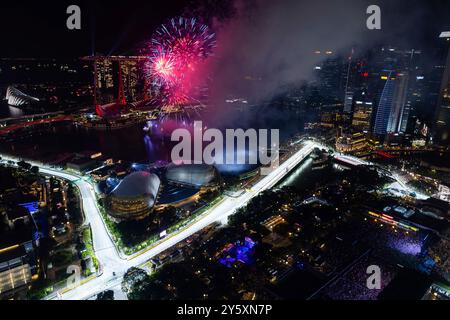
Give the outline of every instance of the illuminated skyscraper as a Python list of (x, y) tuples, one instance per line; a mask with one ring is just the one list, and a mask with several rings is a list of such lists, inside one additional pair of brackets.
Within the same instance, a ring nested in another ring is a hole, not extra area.
[(412, 121), (416, 109), (425, 107), (429, 100), (430, 99), (425, 99), (425, 93), (426, 91), (424, 78), (424, 58), (420, 50), (411, 49), (405, 52), (406, 59), (404, 76), (407, 77), (404, 79), (405, 83), (406, 97), (400, 114), (400, 118), (398, 122), (398, 133), (412, 133), (414, 125)]
[(146, 57), (136, 56), (92, 56), (81, 58), (84, 60), (93, 61), (94, 67), (94, 105), (102, 105), (116, 102), (120, 104), (124, 104), (146, 99), (146, 86), (142, 78), (139, 73), (139, 64), (146, 59)]
[(346, 91), (344, 99), (344, 113), (351, 114), (353, 110), (353, 105), (354, 93), (351, 91)]
[(124, 60), (120, 62), (120, 66), (122, 75), (122, 80), (124, 93), (127, 101), (134, 101), (138, 100), (138, 93), (139, 95), (138, 88), (139, 77), (138, 68), (138, 61), (134, 60)]
[[(450, 45), (445, 63), (445, 68), (443, 74), (437, 108), (436, 113), (436, 118), (434, 131), (434, 135), (435, 143), (442, 146), (448, 146), (450, 143)], [(448, 32), (442, 32), (440, 36), (441, 39), (445, 39), (446, 42), (450, 44), (450, 31)]]
[(385, 82), (378, 105), (375, 121), (373, 133), (377, 135), (385, 135), (387, 132), (390, 114), (392, 109), (393, 100), (395, 88), (395, 79), (391, 77), (392, 73), (391, 71), (387, 76), (382, 76), (381, 79)]
[(354, 49), (352, 49), (351, 53), (348, 59), (347, 71), (345, 75), (345, 79), (344, 98), (344, 110), (343, 108), (344, 113), (348, 114), (352, 113), (353, 109), (353, 101), (354, 93), (352, 89), (353, 87), (353, 79), (352, 74), (353, 76), (352, 64)]
[(396, 133), (401, 132), (402, 126), (403, 123), (407, 124), (410, 111), (410, 107), (405, 111), (406, 100), (408, 91), (408, 86), (409, 76), (408, 72), (396, 73), (394, 71), (390, 71), (388, 75), (382, 75), (381, 80), (385, 81), (384, 87), (381, 94), (376, 115), (374, 129), (374, 134), (379, 135), (385, 135), (388, 133)]
[(114, 78), (113, 65), (112, 60), (108, 59), (94, 59), (94, 65), (95, 91), (96, 100), (97, 104), (103, 104), (110, 103), (113, 99)]
[(366, 91), (362, 91), (361, 93), (355, 96), (354, 109), (352, 121), (352, 127), (353, 131), (358, 132), (366, 133), (370, 132), (373, 110), (373, 101), (368, 95)]
[(395, 87), (391, 110), (388, 123), (387, 130), (388, 133), (395, 133), (400, 132), (402, 121), (403, 116), (408, 117), (409, 115), (409, 111), (405, 113), (405, 109), (406, 101), (409, 76), (407, 72), (402, 73), (398, 73), (393, 79), (395, 82)]

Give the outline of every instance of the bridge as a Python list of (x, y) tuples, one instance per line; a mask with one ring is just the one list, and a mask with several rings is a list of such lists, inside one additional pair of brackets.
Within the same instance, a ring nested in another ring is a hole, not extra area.
[(64, 115), (59, 115), (48, 118), (43, 118), (36, 120), (29, 119), (25, 121), (21, 121), (17, 123), (11, 124), (4, 127), (0, 127), (0, 136), (8, 134), (20, 129), (41, 125), (48, 124), (65, 121), (73, 121), (73, 117), (72, 116)]

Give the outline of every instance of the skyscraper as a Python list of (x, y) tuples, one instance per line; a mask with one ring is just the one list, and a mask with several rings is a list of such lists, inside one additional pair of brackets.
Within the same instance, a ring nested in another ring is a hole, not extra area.
[(108, 59), (98, 59), (94, 61), (94, 70), (95, 84), (96, 92), (95, 92), (97, 103), (101, 104), (110, 103), (114, 98), (114, 71), (113, 64), (112, 60)]
[(340, 100), (342, 95), (344, 85), (342, 77), (344, 65), (341, 59), (335, 58), (329, 58), (323, 62), (321, 66), (316, 69), (318, 71), (319, 85), (321, 92), (326, 98), (333, 100)]
[(352, 62), (354, 51), (353, 47), (351, 53), (351, 54), (348, 59), (348, 65), (346, 75), (344, 98), (344, 113), (348, 113), (346, 114), (352, 113), (353, 102), (353, 98), (354, 94), (351, 89), (350, 90), (353, 81), (351, 81)]
[(344, 101), (344, 107), (343, 111), (348, 114), (352, 113), (353, 109), (353, 103), (354, 93), (351, 91), (346, 91)]
[(389, 72), (388, 76), (384, 75), (380, 78), (385, 82), (379, 101), (375, 120), (373, 133), (376, 135), (385, 135), (387, 132), (390, 114), (392, 109), (395, 87), (395, 78), (392, 77), (392, 72)]
[(373, 111), (373, 103), (371, 98), (366, 91), (362, 91), (355, 96), (355, 102), (352, 123), (352, 127), (353, 131), (358, 132), (362, 132), (366, 134), (370, 131)]
[(130, 102), (134, 102), (138, 100), (144, 99), (145, 95), (146, 86), (141, 84), (142, 80), (139, 73), (139, 64), (145, 61), (146, 57), (140, 56), (91, 56), (85, 57), (81, 60), (92, 61), (94, 65), (94, 105), (101, 105), (116, 102), (123, 104)]
[(374, 134), (379, 135), (385, 135), (388, 133), (395, 133), (402, 132), (402, 129), (405, 129), (408, 122), (410, 110), (411, 110), (410, 105), (405, 109), (407, 99), (409, 75), (408, 72), (401, 72), (397, 73), (390, 70), (388, 75), (382, 75), (381, 80), (386, 81), (382, 91), (377, 110), (374, 128)]
[(387, 129), (387, 133), (395, 133), (400, 132), (403, 117), (407, 118), (409, 115), (409, 110), (405, 113), (405, 108), (407, 93), (408, 84), (409, 76), (407, 72), (402, 73), (398, 73), (393, 79), (395, 82), (395, 88), (392, 103), (391, 111), (389, 115), (389, 119)]
[(398, 132), (402, 133), (406, 133), (410, 120), (412, 110), (412, 106), (410, 101), (408, 99), (405, 104), (402, 111), (400, 120), (399, 121)]
[(137, 95), (139, 95), (138, 85), (139, 79), (138, 61), (134, 60), (125, 60), (125, 59), (119, 62), (119, 67), (121, 68), (122, 84), (123, 82), (124, 93), (127, 101), (135, 101), (142, 97)]
[(450, 142), (450, 44), (450, 31), (446, 32), (442, 32), (440, 35), (440, 38), (445, 40), (448, 44), (449, 48), (445, 64), (445, 68), (443, 74), (436, 112), (434, 134), (435, 143), (442, 146), (449, 146)]
[(427, 104), (432, 103), (432, 99), (430, 99), (425, 94), (430, 91), (426, 87), (427, 81), (426, 83), (425, 78), (429, 79), (425, 66), (425, 57), (420, 50), (411, 49), (404, 53), (408, 56), (405, 68), (408, 77), (407, 84), (407, 92), (405, 101), (399, 122), (398, 132), (404, 134), (413, 132), (414, 128), (414, 123), (413, 118), (417, 115), (418, 109), (421, 113), (425, 107), (426, 109)]

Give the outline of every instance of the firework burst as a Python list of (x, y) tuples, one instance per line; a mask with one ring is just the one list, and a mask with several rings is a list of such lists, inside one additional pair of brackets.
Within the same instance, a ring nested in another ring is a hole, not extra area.
[(159, 94), (159, 100), (165, 103), (177, 104), (185, 102), (189, 98), (193, 78), (199, 64), (211, 55), (216, 44), (216, 39), (215, 35), (208, 26), (197, 22), (193, 17), (189, 19), (181, 17), (170, 20), (169, 23), (162, 25), (155, 33), (151, 41), (150, 46), (149, 60), (146, 66), (147, 75), (152, 85), (157, 86), (156, 90)]
[(175, 61), (173, 55), (162, 50), (157, 54), (153, 55), (150, 59), (147, 65), (147, 70), (152, 82), (153, 82), (159, 86), (165, 85), (163, 84), (171, 85), (175, 83), (177, 79), (175, 69)]

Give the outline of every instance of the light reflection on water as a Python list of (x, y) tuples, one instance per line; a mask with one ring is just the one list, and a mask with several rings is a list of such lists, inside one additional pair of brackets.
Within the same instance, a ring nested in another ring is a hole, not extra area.
[(25, 113), (24, 111), (18, 108), (13, 106), (9, 106), (6, 102), (7, 101), (3, 101), (3, 97), (0, 97), (0, 121), (1, 119), (12, 118), (17, 118), (22, 116), (26, 114)]
[[(37, 159), (48, 159), (66, 153), (77, 153), (88, 150), (101, 152), (106, 156), (127, 161), (140, 162), (170, 161), (170, 152), (174, 144), (170, 140), (170, 134), (159, 135), (154, 128), (148, 132), (143, 131), (146, 124), (141, 124), (116, 130), (104, 131), (91, 130), (72, 125), (62, 124), (56, 125), (52, 128), (45, 129), (38, 132), (34, 132), (32, 136), (21, 136), (17, 141), (1, 143), (0, 151)], [(281, 141), (296, 134), (303, 126), (301, 117), (284, 112), (276, 112), (276, 117), (266, 112), (261, 112), (258, 108), (241, 112), (232, 111), (234, 120), (225, 122), (221, 119), (215, 120), (208, 120), (208, 114), (202, 116), (204, 125), (210, 128), (226, 128), (233, 123), (233, 128), (256, 128), (280, 128)], [(0, 110), (3, 115), (12, 115), (3, 101)], [(154, 123), (157, 129), (161, 123)], [(12, 109), (17, 116), (19, 111)], [(240, 168), (231, 168), (232, 171)], [(163, 129), (172, 129), (169, 127)]]

